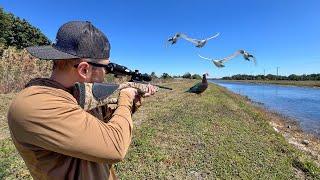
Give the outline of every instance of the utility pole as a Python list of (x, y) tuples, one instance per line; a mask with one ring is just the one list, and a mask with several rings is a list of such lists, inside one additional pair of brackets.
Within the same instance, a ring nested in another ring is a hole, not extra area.
[(277, 78), (275, 79), (278, 79), (278, 75), (280, 74), (278, 74), (279, 70), (279, 67), (277, 67)]

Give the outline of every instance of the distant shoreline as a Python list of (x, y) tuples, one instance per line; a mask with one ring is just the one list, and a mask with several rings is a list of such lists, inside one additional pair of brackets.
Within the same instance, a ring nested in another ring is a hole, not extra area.
[(279, 80), (231, 80), (213, 79), (208, 79), (211, 80), (225, 81), (234, 82), (241, 82), (257, 84), (268, 84), (283, 85), (292, 86), (307, 87), (320, 88), (320, 81), (297, 81)]

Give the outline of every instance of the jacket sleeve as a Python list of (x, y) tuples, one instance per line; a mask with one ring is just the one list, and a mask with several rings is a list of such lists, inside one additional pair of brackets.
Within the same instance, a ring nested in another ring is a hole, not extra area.
[(73, 97), (60, 96), (56, 94), (36, 94), (18, 97), (12, 104), (9, 110), (8, 115), (9, 127), (15, 139), (21, 143), (31, 144), (45, 149), (66, 155), (95, 162), (105, 162), (112, 163), (117, 162), (123, 159), (131, 142), (132, 130), (133, 125), (131, 115), (131, 110), (133, 102), (125, 92), (121, 92), (119, 98), (117, 108), (112, 117), (108, 123), (99, 120), (82, 109), (77, 104)]

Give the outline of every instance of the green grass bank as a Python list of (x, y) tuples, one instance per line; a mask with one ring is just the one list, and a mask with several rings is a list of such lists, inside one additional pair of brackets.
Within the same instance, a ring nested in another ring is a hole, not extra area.
[[(183, 93), (197, 81), (193, 80), (179, 80), (162, 84), (174, 88), (174, 91), (161, 90), (155, 95), (145, 99), (144, 104), (133, 116), (135, 126), (133, 140), (125, 160), (115, 166), (118, 176), (123, 179), (232, 179), (320, 179), (319, 159), (304, 151), (299, 150), (287, 142), (281, 133), (277, 133), (270, 124), (270, 120), (275, 118), (273, 114), (252, 105), (249, 100), (234, 94), (219, 86), (210, 84), (207, 90), (201, 95)], [(6, 111), (13, 94), (0, 95), (2, 101), (1, 112), (1, 124), (0, 179), (28, 179), (30, 176), (22, 160), (16, 151), (8, 135), (6, 123)]]

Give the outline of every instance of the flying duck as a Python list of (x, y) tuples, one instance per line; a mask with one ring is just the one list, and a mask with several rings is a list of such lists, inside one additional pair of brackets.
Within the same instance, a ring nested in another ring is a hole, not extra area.
[(194, 39), (187, 36), (183, 34), (181, 37), (186, 40), (194, 44), (195, 44), (196, 47), (201, 48), (211, 39), (218, 37), (220, 34), (221, 33), (217, 33), (213, 36), (205, 39), (200, 40), (198, 39)]

